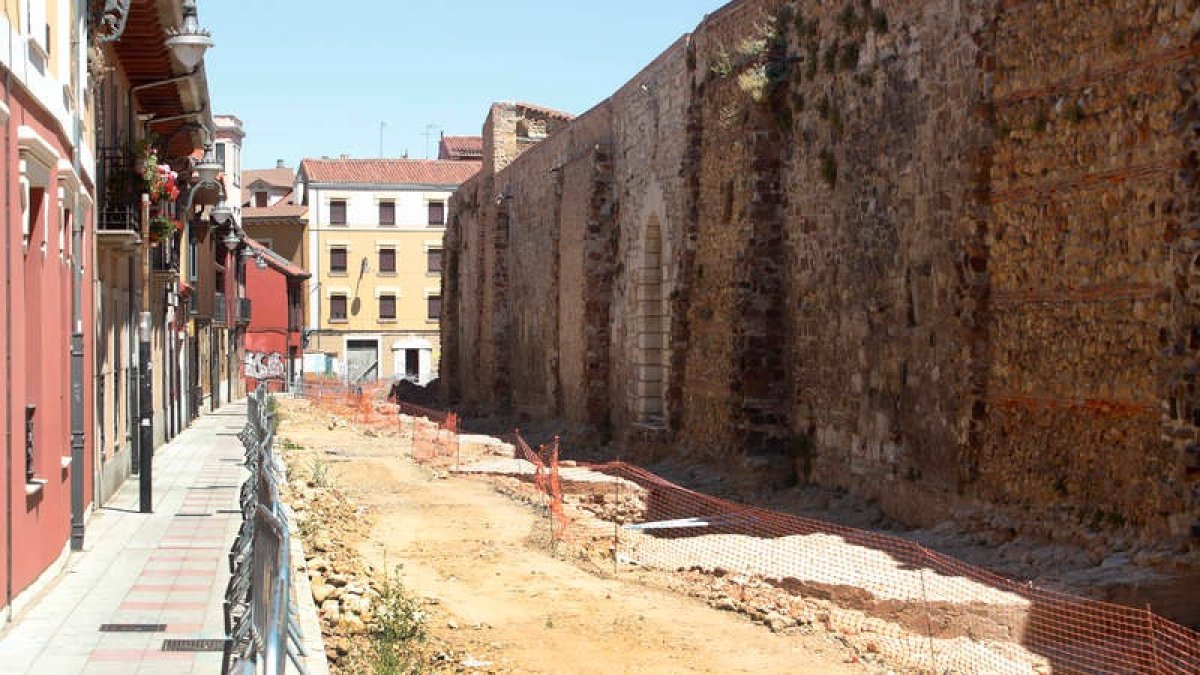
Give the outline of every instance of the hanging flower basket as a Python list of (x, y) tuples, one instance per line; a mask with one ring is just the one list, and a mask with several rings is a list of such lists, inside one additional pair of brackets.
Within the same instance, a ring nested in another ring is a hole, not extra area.
[(156, 242), (170, 237), (177, 230), (175, 222), (163, 215), (156, 215), (151, 219), (149, 229), (151, 241)]

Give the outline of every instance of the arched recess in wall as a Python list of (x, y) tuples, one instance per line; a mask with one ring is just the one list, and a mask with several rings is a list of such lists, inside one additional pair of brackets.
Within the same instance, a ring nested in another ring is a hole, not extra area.
[(642, 254), (637, 279), (637, 345), (635, 409), (640, 423), (660, 426), (665, 424), (666, 416), (665, 396), (669, 374), (669, 327), (670, 321), (666, 289), (667, 281), (661, 220), (653, 215), (647, 225), (643, 239)]

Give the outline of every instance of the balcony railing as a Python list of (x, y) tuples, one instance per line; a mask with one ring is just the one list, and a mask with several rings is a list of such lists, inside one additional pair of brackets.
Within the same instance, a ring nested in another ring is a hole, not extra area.
[(226, 305), (226, 299), (224, 293), (214, 293), (214, 311), (212, 319), (215, 325), (226, 325), (228, 321)]
[(162, 242), (157, 246), (151, 249), (151, 267), (154, 272), (179, 274), (179, 253), (172, 240)]
[(239, 298), (237, 306), (237, 321), (240, 323), (248, 323), (251, 319), (251, 300), (244, 298)]
[(101, 151), (98, 175), (98, 191), (102, 196), (99, 230), (123, 230), (136, 232), (140, 230), (140, 189), (141, 177), (134, 172), (133, 156), (126, 150), (119, 148), (106, 148)]

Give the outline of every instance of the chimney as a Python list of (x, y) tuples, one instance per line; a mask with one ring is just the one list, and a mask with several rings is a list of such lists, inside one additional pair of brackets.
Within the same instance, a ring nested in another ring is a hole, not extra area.
[(281, 169), (285, 168), (284, 161), (283, 159), (277, 159), (276, 166), (277, 169)]
[(346, 160), (349, 159), (349, 155), (344, 153), (340, 155), (340, 159), (342, 160)]

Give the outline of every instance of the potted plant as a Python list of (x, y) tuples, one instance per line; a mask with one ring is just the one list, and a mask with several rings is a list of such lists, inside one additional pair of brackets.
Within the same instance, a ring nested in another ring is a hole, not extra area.
[(156, 242), (169, 238), (176, 230), (176, 225), (171, 219), (164, 215), (160, 214), (154, 216), (150, 222), (149, 229), (151, 241)]

